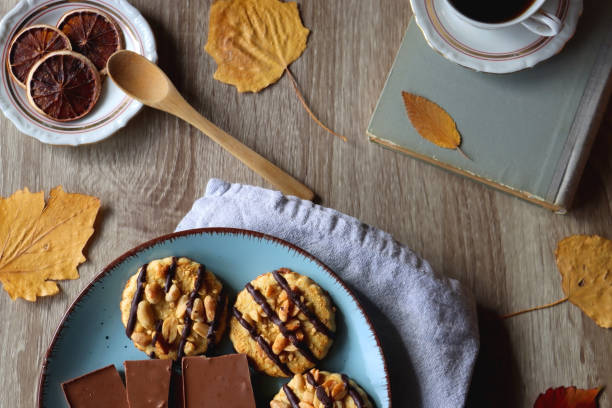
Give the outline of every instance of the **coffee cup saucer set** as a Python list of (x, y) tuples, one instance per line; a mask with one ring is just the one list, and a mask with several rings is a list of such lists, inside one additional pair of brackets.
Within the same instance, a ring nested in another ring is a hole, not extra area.
[(489, 24), (474, 20), (459, 12), (452, 4), (452, 0), (410, 0), (416, 21), (430, 47), (452, 62), (477, 71), (500, 74), (513, 72), (532, 67), (560, 52), (574, 34), (583, 8), (583, 0), (535, 0), (519, 15), (501, 23)]

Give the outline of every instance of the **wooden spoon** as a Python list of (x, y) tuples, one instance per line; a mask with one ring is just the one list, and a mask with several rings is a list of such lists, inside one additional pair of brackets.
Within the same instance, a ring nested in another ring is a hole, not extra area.
[(112, 81), (128, 95), (146, 105), (172, 114), (186, 121), (201, 131), (254, 171), (274, 185), (285, 195), (293, 195), (303, 199), (310, 200), (314, 199), (314, 193), (307, 187), (254, 151), (249, 148), (202, 116), (182, 97), (170, 80), (159, 67), (142, 56), (131, 51), (121, 50), (114, 53), (107, 62), (107, 71)]

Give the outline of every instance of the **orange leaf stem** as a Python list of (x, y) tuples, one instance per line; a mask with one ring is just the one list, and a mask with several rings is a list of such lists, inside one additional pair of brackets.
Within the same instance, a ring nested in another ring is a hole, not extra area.
[(287, 66), (285, 69), (291, 81), (295, 91), (301, 103), (310, 116), (318, 125), (329, 133), (339, 138), (345, 142), (347, 142), (347, 138), (345, 136), (338, 134), (323, 124), (315, 115), (311, 110), (305, 100), (298, 86), (297, 82)]
[(543, 305), (538, 306), (515, 312), (501, 316), (502, 319), (506, 319), (519, 315), (533, 311), (552, 307), (561, 304), (565, 302), (570, 298), (566, 297), (565, 297), (554, 302)]

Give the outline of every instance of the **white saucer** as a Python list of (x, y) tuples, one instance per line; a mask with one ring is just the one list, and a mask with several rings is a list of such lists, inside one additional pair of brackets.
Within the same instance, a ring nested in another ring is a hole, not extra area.
[(560, 33), (553, 37), (540, 37), (519, 24), (514, 26), (495, 30), (489, 30), (475, 27), (455, 16), (445, 0), (410, 0), (416, 21), (430, 46), (450, 61), (475, 70), (492, 73), (509, 73), (532, 67), (558, 53), (574, 34), (583, 6), (583, 0), (548, 0), (543, 8), (550, 13), (556, 15), (564, 24)]
[(97, 142), (108, 137), (121, 128), (142, 108), (142, 104), (128, 97), (107, 78), (103, 82), (102, 91), (99, 101), (93, 110), (83, 118), (70, 122), (55, 122), (43, 116), (33, 109), (27, 100), (25, 90), (12, 81), (7, 69), (7, 55), (11, 40), (16, 32), (28, 25), (43, 23), (55, 26), (62, 15), (70, 9), (87, 7), (98, 8), (114, 18), (122, 30), (125, 48), (139, 53), (155, 62), (157, 58), (155, 42), (151, 29), (142, 15), (125, 0), (22, 0), (0, 20), (0, 50), (2, 51), (0, 71), (0, 107), (7, 118), (11, 120), (20, 131), (48, 144), (77, 145)]

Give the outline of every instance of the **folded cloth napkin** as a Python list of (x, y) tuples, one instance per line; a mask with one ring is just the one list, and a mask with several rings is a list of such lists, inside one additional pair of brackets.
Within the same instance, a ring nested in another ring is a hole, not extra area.
[(178, 225), (177, 230), (207, 227), (229, 227), (253, 230), (283, 239), (311, 253), (338, 274), (354, 291), (370, 317), (381, 340), (390, 371), (392, 402), (395, 407), (457, 408), (464, 405), (479, 345), (479, 341), (475, 303), (470, 293), (457, 282), (433, 271), (428, 263), (397, 242), (387, 233), (362, 223), (355, 218), (292, 196), (284, 196), (279, 192), (252, 186), (228, 183), (212, 178), (208, 183), (205, 195), (196, 201), (190, 211)]

